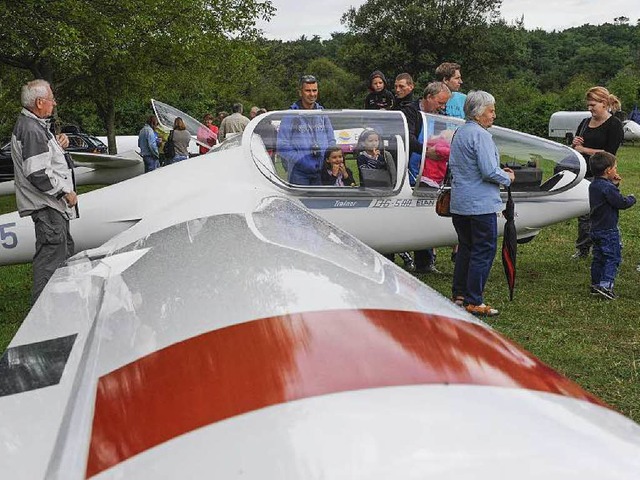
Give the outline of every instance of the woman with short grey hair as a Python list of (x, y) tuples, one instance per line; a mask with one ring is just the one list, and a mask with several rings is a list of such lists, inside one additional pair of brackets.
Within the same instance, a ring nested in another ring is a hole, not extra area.
[(458, 128), (452, 142), (449, 163), (451, 175), (451, 210), (453, 224), (458, 236), (459, 249), (456, 257), (452, 290), (454, 302), (473, 314), (484, 316), (496, 316), (499, 312), (485, 303), (483, 297), (484, 290), (497, 248), (497, 213), (504, 209), (500, 195), (500, 185), (509, 186), (515, 177), (513, 171), (508, 168), (501, 169), (498, 151), (491, 135), (487, 130), (495, 120), (495, 98), (486, 91), (470, 91), (463, 106), (467, 122)]
[(494, 96), (487, 92), (483, 91), (471, 91), (468, 95), (463, 108), (464, 108), (465, 118), (468, 120), (473, 120), (482, 115), (487, 107), (496, 105)]

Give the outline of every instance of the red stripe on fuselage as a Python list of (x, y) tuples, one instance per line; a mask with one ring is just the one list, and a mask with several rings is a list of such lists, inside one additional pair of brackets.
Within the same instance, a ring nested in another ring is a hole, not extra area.
[(600, 404), (597, 399), (496, 333), (478, 325), (444, 317), (413, 312), (377, 310), (339, 310), (293, 314), (262, 319), (217, 330), (174, 344), (122, 367), (99, 378), (86, 476), (90, 477), (135, 455), (180, 435), (218, 421), (268, 406), (323, 394), (378, 387), (420, 384), (471, 384), (523, 388), (566, 395)]

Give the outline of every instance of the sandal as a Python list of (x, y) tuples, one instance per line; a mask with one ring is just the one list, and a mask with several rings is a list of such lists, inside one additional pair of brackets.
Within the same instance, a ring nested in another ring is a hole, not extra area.
[(462, 295), (457, 295), (452, 298), (453, 303), (458, 306), (463, 307), (464, 305), (464, 296)]
[(498, 310), (489, 306), (485, 304), (477, 305), (468, 304), (466, 307), (467, 312), (477, 316), (485, 316), (489, 317), (496, 316), (500, 313)]

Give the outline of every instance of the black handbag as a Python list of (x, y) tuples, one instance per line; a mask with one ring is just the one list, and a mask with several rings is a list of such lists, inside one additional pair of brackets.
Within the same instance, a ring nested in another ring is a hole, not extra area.
[(163, 149), (164, 155), (166, 160), (170, 161), (171, 160), (175, 157), (175, 144), (173, 139), (174, 131), (175, 130), (171, 130), (170, 134), (164, 146), (164, 151)]

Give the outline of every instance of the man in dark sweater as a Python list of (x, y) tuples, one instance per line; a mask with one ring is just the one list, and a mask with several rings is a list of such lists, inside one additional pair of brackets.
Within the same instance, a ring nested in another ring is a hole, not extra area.
[(590, 157), (590, 166), (595, 178), (589, 186), (589, 195), (591, 226), (591, 237), (593, 244), (593, 256), (591, 268), (591, 293), (610, 300), (616, 298), (613, 288), (615, 279), (621, 260), (621, 241), (618, 226), (619, 210), (629, 208), (636, 203), (635, 197), (631, 195), (625, 197), (620, 193), (617, 185), (620, 181), (620, 177), (617, 172), (617, 161), (615, 156), (607, 152), (598, 152)]
[[(423, 124), (421, 115), (418, 104), (414, 99), (413, 92), (415, 85), (411, 75), (407, 73), (401, 73), (396, 77), (395, 82), (396, 101), (395, 108), (403, 113), (407, 121), (409, 133), (409, 147), (410, 153), (415, 153), (422, 157), (423, 145), (418, 138), (422, 129)], [(414, 252), (415, 262), (415, 271), (418, 273), (440, 273), (435, 266), (435, 257), (432, 249), (420, 250)], [(417, 177), (415, 172), (409, 171), (409, 179), (411, 186), (415, 185)], [(408, 261), (403, 257), (406, 265)]]

